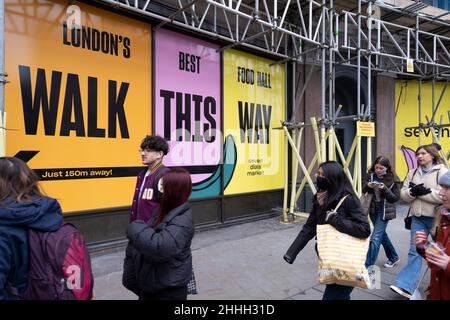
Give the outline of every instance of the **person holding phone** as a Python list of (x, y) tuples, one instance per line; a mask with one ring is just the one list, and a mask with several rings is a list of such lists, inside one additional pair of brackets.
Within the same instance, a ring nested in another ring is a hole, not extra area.
[(399, 178), (393, 171), (389, 159), (383, 156), (378, 156), (373, 163), (366, 176), (363, 186), (363, 193), (368, 193), (373, 195), (369, 210), (369, 215), (374, 226), (370, 241), (366, 262), (366, 267), (374, 265), (377, 259), (381, 245), (383, 245), (388, 261), (384, 263), (384, 267), (391, 268), (395, 266), (399, 263), (400, 259), (395, 249), (386, 232), (388, 221), (396, 218), (396, 208), (395, 203), (400, 199), (400, 193), (401, 183)]

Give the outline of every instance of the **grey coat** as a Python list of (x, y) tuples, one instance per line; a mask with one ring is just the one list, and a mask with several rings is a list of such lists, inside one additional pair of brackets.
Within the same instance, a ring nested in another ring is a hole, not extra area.
[(123, 284), (126, 288), (132, 291), (139, 296), (146, 293), (156, 293), (161, 290), (165, 289), (185, 286), (191, 278), (192, 272), (192, 259), (190, 246), (194, 233), (194, 228), (192, 218), (192, 213), (188, 201), (180, 206), (170, 211), (157, 227), (153, 229), (151, 226), (158, 215), (156, 211), (152, 218), (147, 224), (140, 219), (129, 224), (127, 232), (127, 236), (129, 239), (129, 244), (126, 250), (126, 255), (124, 263)]
[[(401, 182), (398, 176), (388, 173), (382, 181), (386, 186), (380, 190), (380, 195), (381, 199), (384, 203), (384, 213), (383, 220), (391, 220), (396, 218), (396, 207), (395, 202), (399, 201), (400, 198)], [(362, 193), (366, 193), (367, 192), (372, 194), (374, 193), (373, 189), (368, 187), (368, 183), (370, 180), (370, 176), (375, 173), (369, 171), (364, 180)], [(375, 214), (375, 196), (374, 196), (371, 203), (370, 208), (370, 215), (372, 218)]]

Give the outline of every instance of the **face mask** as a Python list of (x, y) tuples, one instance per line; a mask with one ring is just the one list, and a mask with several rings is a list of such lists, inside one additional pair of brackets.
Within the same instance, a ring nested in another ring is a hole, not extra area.
[(316, 181), (317, 186), (319, 190), (327, 190), (328, 188), (328, 181), (327, 179), (323, 177), (317, 176)]

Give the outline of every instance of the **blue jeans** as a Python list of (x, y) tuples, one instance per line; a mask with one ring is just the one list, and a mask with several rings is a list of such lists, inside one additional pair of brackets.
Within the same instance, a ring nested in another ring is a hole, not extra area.
[(381, 243), (384, 249), (386, 256), (391, 262), (395, 262), (400, 259), (395, 249), (386, 232), (384, 232), (383, 237), (382, 243)]
[(419, 281), (422, 264), (422, 258), (417, 252), (415, 243), (413, 239), (417, 231), (422, 230), (428, 235), (429, 234), (433, 224), (433, 217), (423, 217), (425, 216), (418, 217), (412, 216), (412, 225), (410, 235), (410, 247), (408, 255), (408, 262), (400, 272), (397, 277), (396, 282), (396, 286), (402, 288), (406, 290), (412, 294), (415, 290)]
[(350, 300), (350, 295), (354, 287), (335, 284), (328, 284), (330, 285), (326, 285), (326, 287), (322, 300)]
[(383, 220), (383, 203), (376, 203), (375, 208), (375, 212), (373, 224), (374, 224), (374, 229), (371, 236), (368, 252), (365, 265), (367, 267), (375, 264), (378, 256), (381, 245), (383, 245), (386, 255), (390, 261), (394, 262), (399, 259), (398, 255), (386, 232), (388, 221)]

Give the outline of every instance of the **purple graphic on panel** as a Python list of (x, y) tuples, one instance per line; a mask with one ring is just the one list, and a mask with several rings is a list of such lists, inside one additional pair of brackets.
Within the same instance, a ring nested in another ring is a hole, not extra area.
[(215, 51), (219, 46), (167, 30), (159, 29), (155, 35), (155, 95), (155, 133), (164, 137), (169, 141), (170, 151), (163, 162), (169, 166), (179, 166), (186, 167), (192, 174), (193, 183), (204, 182), (216, 172), (221, 158), (221, 148), (223, 139), (220, 132), (221, 124), (220, 73), (220, 53)]

